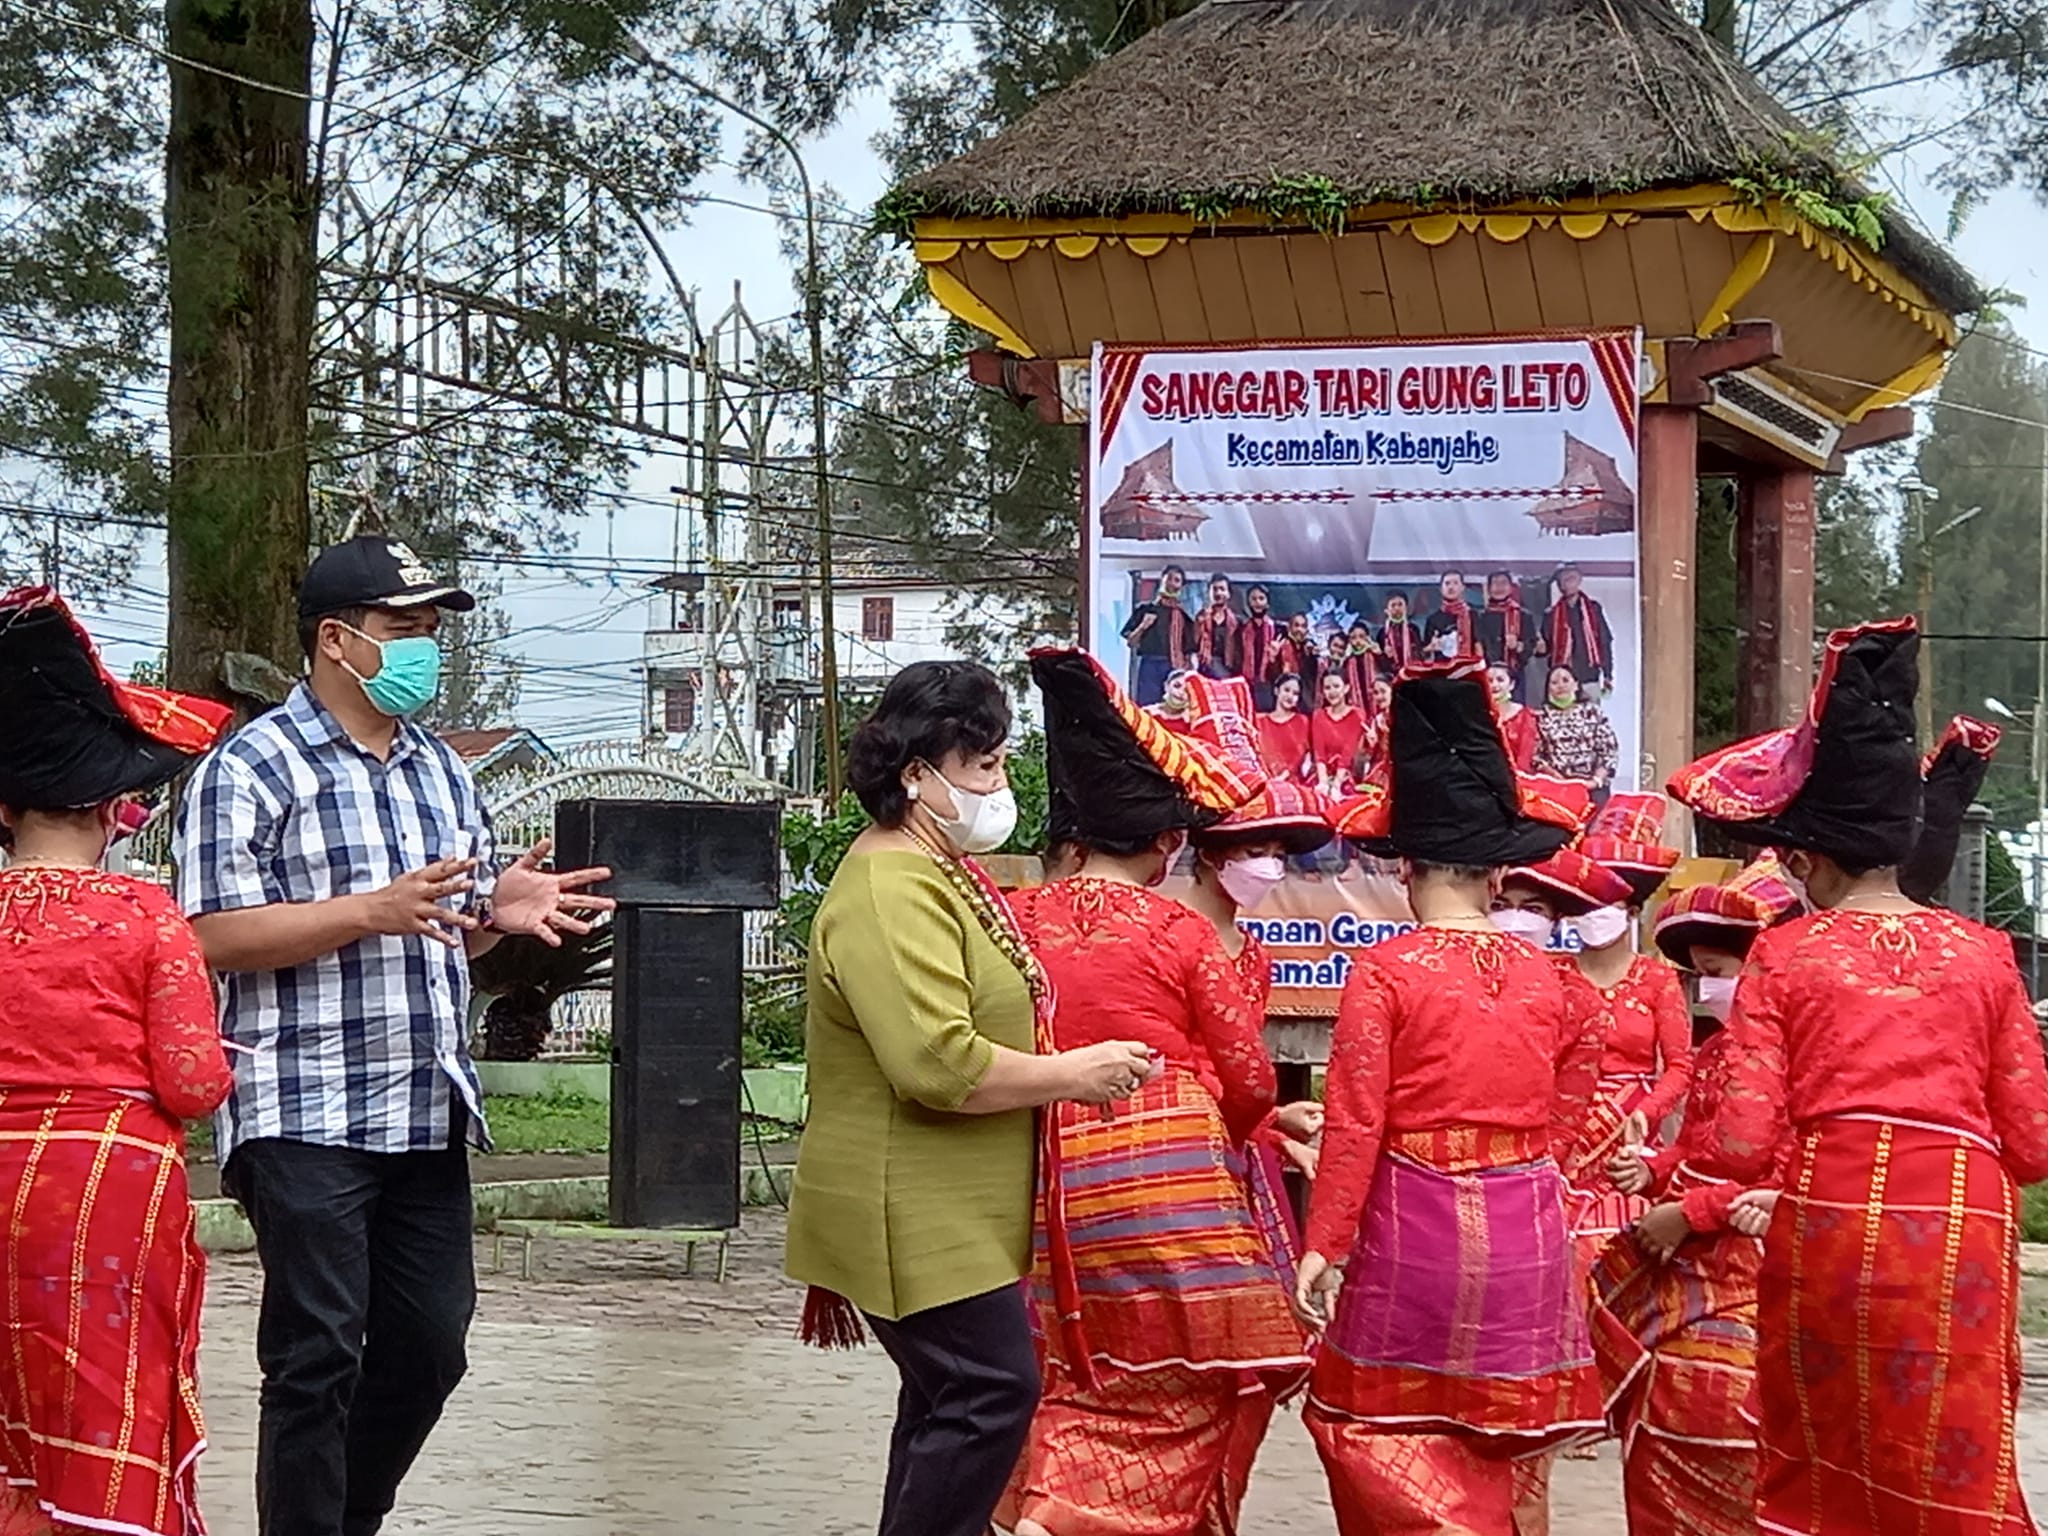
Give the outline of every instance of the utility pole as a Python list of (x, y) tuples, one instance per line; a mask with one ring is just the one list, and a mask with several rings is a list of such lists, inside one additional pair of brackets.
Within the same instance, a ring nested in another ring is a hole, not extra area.
[(818, 222), (812, 185), (805, 160), (791, 137), (772, 121), (667, 63), (643, 43), (606, 0), (599, 0), (619, 28), (624, 49), (634, 60), (722, 107), (762, 131), (784, 151), (795, 168), (802, 198), (806, 240), (804, 303), (812, 403), (812, 455), (821, 618), (822, 722), (828, 808), (836, 807), (844, 788), (839, 703), (833, 563), (833, 529), (828, 455), (821, 270)]
[(1933, 722), (1934, 661), (1932, 641), (1926, 638), (1932, 630), (1933, 570), (1932, 543), (1927, 523), (1927, 502), (1939, 499), (1939, 492), (1914, 473), (1900, 482), (1918, 551), (1918, 562), (1915, 606), (1922, 636), (1920, 651), (1920, 684), (1916, 700), (1917, 729), (1922, 746), (1931, 746), (1934, 739)]
[(2029, 948), (2030, 995), (2039, 999), (2041, 984), (2041, 931), (2043, 855), (2042, 840), (2048, 818), (2048, 683), (2048, 419), (2041, 424), (2038, 543), (2037, 548), (2038, 581), (2036, 631), (2036, 700), (2031, 719), (2032, 763), (2034, 777), (2031, 911), (2030, 931), (2034, 939)]

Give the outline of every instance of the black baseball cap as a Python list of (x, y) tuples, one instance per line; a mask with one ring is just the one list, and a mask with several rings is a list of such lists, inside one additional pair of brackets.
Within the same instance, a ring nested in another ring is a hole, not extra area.
[(298, 609), (302, 622), (352, 608), (410, 608), (430, 604), (457, 612), (468, 612), (476, 606), (474, 595), (437, 577), (405, 543), (385, 536), (361, 536), (323, 550), (315, 557), (300, 586)]

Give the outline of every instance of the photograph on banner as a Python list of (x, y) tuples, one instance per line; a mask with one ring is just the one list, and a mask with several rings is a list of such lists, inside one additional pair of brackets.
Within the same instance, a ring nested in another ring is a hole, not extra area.
[[(1641, 342), (1634, 330), (1529, 337), (1203, 349), (1098, 345), (1091, 387), (1089, 510), (1083, 529), (1091, 648), (1142, 704), (1171, 723), (1184, 706), (1178, 673), (1244, 677), (1254, 691), (1265, 766), (1340, 798), (1383, 754), (1390, 680), (1410, 660), (1484, 655), (1516, 766), (1585, 781), (1597, 800), (1637, 784), (1642, 747), (1636, 484)], [(1399, 930), (1409, 914), (1397, 881), (1356, 849), (1339, 843), (1306, 860), (1255, 916), (1297, 923), (1304, 942), (1275, 945), (1275, 1012), (1332, 1011), (1350, 952)]]

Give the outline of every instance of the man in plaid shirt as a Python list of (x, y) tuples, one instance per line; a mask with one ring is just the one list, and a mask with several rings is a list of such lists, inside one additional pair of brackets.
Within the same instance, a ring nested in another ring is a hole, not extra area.
[(263, 1375), (256, 1492), (262, 1536), (372, 1536), (394, 1504), (397, 1489), (465, 1368), (464, 1340), (475, 1302), (467, 1141), (487, 1145), (479, 1085), (466, 1046), (470, 959), (510, 932), (558, 943), (612, 903), (583, 893), (609, 871), (550, 872), (544, 845), (497, 873), (490, 824), (466, 768), (448, 747), (406, 718), (431, 703), (439, 682), (439, 613), (473, 608), (470, 594), (436, 581), (403, 544), (363, 537), (322, 552), (306, 575), (298, 606), (310, 673), (281, 707), (247, 724), (201, 765), (185, 795), (178, 840), (179, 896), (224, 987), (223, 1033), (240, 1052), (236, 1085), (216, 1124), (224, 1185), (248, 1211), (266, 1275), (257, 1342)]

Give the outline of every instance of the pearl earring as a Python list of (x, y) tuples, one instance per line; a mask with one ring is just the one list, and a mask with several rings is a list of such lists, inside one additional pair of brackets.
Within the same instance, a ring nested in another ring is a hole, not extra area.
[(920, 796), (919, 786), (912, 784), (906, 788), (906, 796), (909, 801), (917, 801)]

